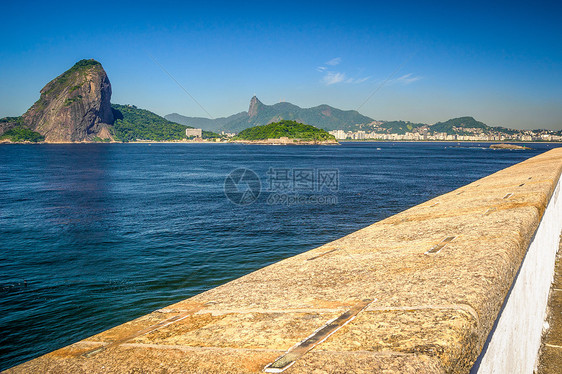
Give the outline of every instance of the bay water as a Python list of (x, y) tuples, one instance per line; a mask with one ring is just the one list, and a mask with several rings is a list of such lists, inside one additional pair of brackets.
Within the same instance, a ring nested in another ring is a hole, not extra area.
[(560, 145), (540, 143), (529, 144), (532, 150), (490, 150), (485, 143), (434, 143), (351, 142), (336, 146), (269, 146), (230, 144), (90, 144), (0, 145), (0, 371), (212, 288), (272, 263), (319, 246), (444, 193)]

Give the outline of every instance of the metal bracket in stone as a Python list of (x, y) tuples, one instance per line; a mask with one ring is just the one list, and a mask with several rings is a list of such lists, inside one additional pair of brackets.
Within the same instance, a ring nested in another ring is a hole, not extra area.
[(287, 352), (273, 362), (267, 365), (264, 369), (265, 372), (270, 373), (280, 373), (286, 370), (305, 354), (312, 349), (326, 340), (326, 339), (355, 318), (357, 314), (366, 309), (374, 300), (372, 299), (365, 299), (355, 305), (350, 309), (338, 317), (331, 320), (314, 332), (308, 337), (288, 350)]
[(445, 238), (441, 241), (441, 242), (433, 246), (432, 248), (425, 252), (426, 255), (431, 254), (435, 254), (439, 253), (442, 248), (444, 247), (454, 239), (457, 237), (455, 236), (450, 236)]

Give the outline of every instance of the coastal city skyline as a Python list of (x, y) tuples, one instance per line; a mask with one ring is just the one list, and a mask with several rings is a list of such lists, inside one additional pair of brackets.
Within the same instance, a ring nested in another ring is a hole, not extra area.
[(44, 4), (36, 2), (24, 12), (21, 3), (4, 4), (6, 32), (1, 36), (0, 80), (5, 88), (0, 92), (0, 117), (22, 115), (39, 97), (39, 88), (82, 58), (94, 58), (102, 63), (111, 78), (114, 102), (124, 104), (133, 103), (163, 116), (174, 112), (195, 117), (220, 117), (247, 110), (247, 98), (255, 94), (268, 103), (287, 101), (306, 108), (324, 104), (347, 110), (355, 110), (376, 120), (402, 120), (420, 123), (434, 123), (449, 118), (472, 116), (489, 125), (521, 129), (561, 129), (562, 52), (556, 47), (562, 40), (556, 19), (560, 5), (547, 2), (530, 5), (502, 2), (493, 5), (475, 2), (443, 5), (408, 2), (399, 5), (326, 2), (322, 5), (286, 3), (281, 6), (254, 2), (240, 3), (213, 2), (204, 4), (162, 2), (158, 9), (146, 2), (99, 3), (98, 9), (110, 9), (106, 17), (96, 17), (81, 4), (68, 3)]

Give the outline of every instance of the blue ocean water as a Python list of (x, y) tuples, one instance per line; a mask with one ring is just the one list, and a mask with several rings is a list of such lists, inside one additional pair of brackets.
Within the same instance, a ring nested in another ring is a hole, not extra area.
[[(559, 145), (533, 143), (531, 151), (489, 150), (486, 144), (459, 145), (448, 143), (345, 143), (340, 146), (297, 146), (293, 147), (226, 144), (126, 144), (1, 145), (0, 153), (0, 371), (221, 284), (277, 261), (308, 250)], [(237, 205), (227, 198), (224, 189), (225, 178), (238, 167), (253, 171), (261, 183), (261, 193), (252, 204)], [(321, 172), (329, 177), (322, 186)]]

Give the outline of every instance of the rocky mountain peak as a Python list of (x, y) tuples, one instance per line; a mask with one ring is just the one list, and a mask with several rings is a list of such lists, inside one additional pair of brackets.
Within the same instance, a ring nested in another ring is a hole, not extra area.
[(39, 99), (22, 117), (22, 121), (27, 127), (44, 135), (47, 142), (72, 142), (90, 140), (97, 136), (105, 138), (110, 137), (108, 127), (115, 122), (110, 102), (111, 96), (111, 84), (100, 62), (91, 59), (78, 62), (71, 68), (51, 81), (40, 91), (41, 95)]
[(248, 112), (248, 116), (251, 118), (255, 117), (258, 113), (258, 111), (261, 106), (263, 106), (263, 103), (255, 96), (253, 96), (250, 102), (250, 104)]

